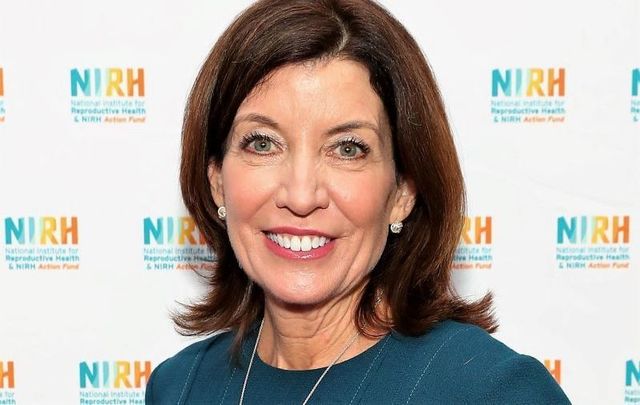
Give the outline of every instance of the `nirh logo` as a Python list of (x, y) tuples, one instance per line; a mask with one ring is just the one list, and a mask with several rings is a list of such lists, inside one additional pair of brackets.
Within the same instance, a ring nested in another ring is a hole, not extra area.
[(199, 232), (193, 219), (189, 216), (145, 217), (142, 222), (143, 236), (143, 253), (146, 270), (169, 270), (212, 269), (214, 259), (203, 235)]
[(493, 260), (492, 251), (492, 216), (474, 216), (472, 217), (466, 217), (461, 236), (461, 242), (455, 253), (453, 265), (453, 269), (491, 269)]
[(0, 389), (15, 389), (15, 383), (14, 362), (12, 361), (0, 361)]
[(188, 244), (195, 245), (197, 244), (202, 245), (206, 243), (203, 237), (196, 228), (194, 220), (189, 217), (160, 217), (154, 218), (148, 217), (143, 219), (144, 239), (144, 244), (149, 245), (153, 243), (158, 245), (167, 244), (174, 244), (183, 245)]
[(565, 121), (565, 68), (519, 68), (493, 69), (491, 73), (491, 112), (494, 123), (538, 123), (545, 122), (560, 123)]
[(123, 68), (112, 67), (108, 68), (74, 68), (70, 70), (71, 112), (75, 122), (82, 123), (144, 123), (146, 119), (145, 94), (145, 70), (141, 68)]
[(2, 67), (0, 67), (0, 123), (6, 122), (5, 121), (5, 116), (4, 95), (4, 71)]
[(634, 361), (630, 359), (626, 361), (625, 378), (625, 403), (634, 404), (640, 403), (640, 361)]
[(78, 244), (79, 240), (78, 216), (65, 216), (59, 217), (49, 216), (31, 217), (5, 217), (3, 223), (5, 251), (4, 259), (9, 270), (78, 270), (80, 261)]
[(640, 122), (640, 68), (636, 68), (631, 70), (631, 106), (630, 110), (632, 117), (633, 122)]
[(110, 68), (106, 69), (84, 69), (81, 74), (80, 69), (71, 69), (71, 93), (72, 97), (77, 97), (80, 93), (84, 96), (113, 97), (115, 96), (122, 97), (126, 96), (131, 97), (135, 96), (144, 97), (145, 93), (144, 80), (144, 69), (140, 68), (137, 69), (127, 68), (125, 73), (125, 69), (115, 68)]
[(131, 361), (117, 360), (119, 361), (96, 361), (90, 362), (84, 361), (79, 363), (79, 371), (80, 403), (95, 403), (99, 400), (108, 401), (99, 403), (111, 403), (144, 404), (145, 388), (152, 372), (152, 366), (150, 361), (135, 360)]
[(144, 388), (152, 372), (151, 361), (135, 361), (107, 361), (81, 362), (79, 365), (79, 370), (80, 388), (111, 389), (121, 389)]
[(557, 359), (544, 359), (544, 365), (545, 367), (558, 384), (561, 384), (561, 360)]
[(524, 96), (529, 97), (537, 96), (542, 97), (565, 96), (565, 68), (550, 68), (546, 70), (538, 68), (524, 69), (519, 68), (517, 69), (494, 69), (492, 72), (492, 97), (504, 96), (509, 97), (515, 96), (520, 97)]
[(630, 215), (619, 215), (607, 216), (601, 215), (591, 216), (583, 215), (568, 217), (558, 217), (556, 224), (556, 259), (559, 269), (630, 269)]
[(574, 244), (584, 244), (588, 243), (592, 244), (629, 243), (629, 235), (630, 229), (629, 216), (592, 216), (594, 217), (582, 216), (578, 217), (574, 216), (569, 218), (560, 216), (557, 220), (557, 244), (569, 243)]
[(8, 217), (4, 219), (5, 237), (5, 244), (8, 245), (18, 244), (23, 245), (27, 244), (52, 245), (57, 245), (78, 244), (78, 222), (77, 217), (62, 217), (58, 218), (49, 216), (43, 217), (24, 217), (16, 218)]

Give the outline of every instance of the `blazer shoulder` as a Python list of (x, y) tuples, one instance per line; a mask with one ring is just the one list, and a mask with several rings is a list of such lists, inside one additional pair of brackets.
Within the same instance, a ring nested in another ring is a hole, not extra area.
[[(559, 386), (542, 364), (533, 357), (519, 354), (478, 326), (449, 320), (440, 323), (426, 334), (418, 338), (421, 342), (420, 346), (429, 349), (423, 352), (428, 356), (418, 356), (425, 365), (418, 368), (422, 373), (419, 379), (421, 383), (413, 387), (418, 390), (431, 391), (432, 398), (449, 399), (454, 398), (461, 403), (507, 404), (532, 403), (565, 404), (570, 403)], [(436, 394), (433, 390), (434, 386), (439, 387)], [(447, 384), (447, 382), (456, 381), (456, 384)]]
[(498, 404), (571, 404), (569, 399), (544, 366), (536, 359), (530, 356), (519, 354), (515, 354), (504, 359), (488, 368), (478, 387), (477, 393), (474, 399), (477, 403)]
[(407, 346), (412, 347), (415, 351), (433, 354), (432, 361), (436, 361), (440, 358), (446, 358), (448, 362), (455, 360), (461, 360), (468, 366), (483, 366), (482, 361), (494, 362), (517, 353), (476, 325), (447, 320), (438, 323), (426, 333), (414, 338), (401, 338)]
[(188, 346), (173, 356), (160, 363), (153, 371), (148, 381), (145, 394), (145, 404), (182, 404), (188, 394), (199, 367), (205, 355), (210, 355), (212, 351), (226, 353), (231, 344), (232, 336), (231, 332), (221, 332)]

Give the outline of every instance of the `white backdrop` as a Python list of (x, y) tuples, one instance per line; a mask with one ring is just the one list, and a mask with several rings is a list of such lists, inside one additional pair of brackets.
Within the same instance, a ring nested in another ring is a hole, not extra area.
[[(177, 336), (168, 315), (177, 302), (196, 298), (202, 290), (198, 277), (180, 267), (206, 253), (182, 206), (177, 182), (181, 120), (186, 97), (200, 65), (220, 33), (249, 1), (113, 1), (102, 3), (74, 0), (21, 2), (14, 0), (0, 4), (0, 404), (141, 403), (147, 374), (160, 362), (194, 340)], [(455, 263), (454, 277), (462, 295), (476, 298), (489, 289), (495, 291), (500, 330), (496, 336), (516, 350), (544, 361), (575, 404), (619, 404), (640, 402), (640, 180), (640, 1), (628, 0), (521, 3), (493, 0), (481, 2), (389, 1), (383, 2), (417, 39), (434, 69), (448, 108), (468, 186), (470, 224)]]

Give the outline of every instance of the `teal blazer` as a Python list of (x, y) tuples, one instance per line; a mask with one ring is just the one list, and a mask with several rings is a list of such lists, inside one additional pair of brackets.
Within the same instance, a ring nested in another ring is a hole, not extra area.
[[(337, 364), (330, 369), (310, 399), (310, 404), (571, 404), (566, 395), (540, 362), (529, 356), (518, 354), (477, 326), (451, 321), (443, 321), (427, 333), (418, 337), (409, 337), (393, 332), (356, 357)], [(240, 365), (233, 364), (228, 353), (233, 337), (231, 332), (222, 333), (193, 344), (159, 365), (153, 372), (147, 385), (146, 404), (238, 404), (248, 363), (256, 336), (255, 328), (242, 347), (243, 358)], [(256, 356), (247, 384), (244, 404), (301, 404), (324, 369), (300, 371), (277, 369), (263, 362)]]

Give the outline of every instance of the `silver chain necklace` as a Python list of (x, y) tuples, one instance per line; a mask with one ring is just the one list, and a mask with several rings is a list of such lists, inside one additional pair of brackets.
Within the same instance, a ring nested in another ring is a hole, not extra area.
[[(328, 372), (338, 361), (354, 343), (359, 335), (357, 331), (352, 337), (344, 348), (340, 353), (323, 372), (316, 382), (303, 402), (302, 405), (306, 405), (320, 383)], [(248, 380), (260, 339), (264, 323), (264, 317), (261, 322), (256, 340), (244, 380), (240, 398), (239, 405), (243, 405), (244, 396)]]

